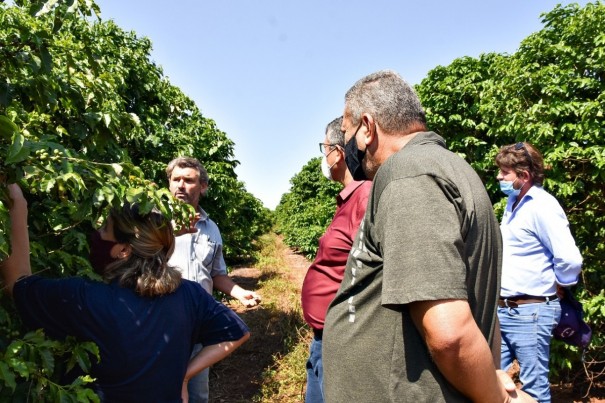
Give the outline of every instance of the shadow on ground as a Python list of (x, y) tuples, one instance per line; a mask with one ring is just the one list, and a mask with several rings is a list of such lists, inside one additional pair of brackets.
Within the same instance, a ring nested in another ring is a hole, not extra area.
[[(210, 403), (240, 403), (258, 401), (263, 383), (263, 374), (276, 367), (277, 360), (290, 352), (290, 347), (296, 343), (286, 342), (303, 336), (296, 329), (301, 329), (304, 325), (299, 312), (282, 310), (274, 304), (263, 304), (253, 308), (245, 309), (238, 302), (231, 300), (224, 303), (235, 310), (248, 326), (251, 332), (251, 338), (233, 354), (212, 367), (210, 373)], [(231, 277), (235, 283), (246, 289), (257, 290), (262, 283), (280, 275), (272, 271), (260, 273), (255, 269), (238, 269), (232, 271)]]

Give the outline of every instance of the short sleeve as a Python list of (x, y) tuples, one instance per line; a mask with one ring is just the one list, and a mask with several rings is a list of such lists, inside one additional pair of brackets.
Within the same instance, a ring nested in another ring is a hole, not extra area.
[(442, 186), (436, 178), (426, 175), (401, 179), (392, 182), (386, 187), (380, 199), (379, 215), (376, 216), (377, 228), (383, 229), (379, 235), (384, 259), (382, 301), (383, 305), (398, 305), (418, 301), (448, 299), (466, 299), (466, 273), (464, 257), (464, 243), (461, 237), (461, 220), (456, 204), (460, 199), (458, 194), (449, 186)]
[(198, 311), (198, 329), (199, 338), (195, 341), (206, 346), (216, 344), (227, 341), (239, 340), (245, 333), (250, 332), (248, 328), (238, 315), (230, 309), (217, 301), (209, 294), (204, 290), (200, 288), (201, 298)]

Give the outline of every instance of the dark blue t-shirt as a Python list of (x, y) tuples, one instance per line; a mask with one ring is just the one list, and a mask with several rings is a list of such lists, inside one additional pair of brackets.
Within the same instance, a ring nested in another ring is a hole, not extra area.
[(218, 302), (195, 282), (184, 280), (174, 293), (152, 298), (138, 296), (133, 290), (120, 287), (116, 281), (109, 284), (81, 278), (47, 279), (37, 276), (30, 276), (16, 282), (13, 293), (16, 306), (25, 324), (32, 329), (43, 328), (48, 336), (59, 339), (71, 335), (82, 341), (93, 341), (98, 345), (101, 359), (99, 363), (94, 363), (90, 373), (96, 380), (97, 393), (107, 402), (180, 402), (182, 383), (193, 345), (199, 342), (206, 346), (239, 339), (249, 330), (242, 320), (231, 310)]

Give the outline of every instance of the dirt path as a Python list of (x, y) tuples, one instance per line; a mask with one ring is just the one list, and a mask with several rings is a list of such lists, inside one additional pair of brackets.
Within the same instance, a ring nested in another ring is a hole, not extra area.
[[(251, 329), (251, 339), (231, 356), (212, 367), (210, 377), (210, 403), (288, 402), (303, 402), (304, 380), (298, 392), (286, 398), (259, 400), (264, 376), (269, 371), (279, 371), (279, 361), (288, 352), (285, 348), (285, 339), (292, 336), (284, 332), (302, 326), (299, 302), (302, 283), (310, 262), (281, 243), (281, 239), (277, 238), (278, 245), (281, 255), (281, 267), (277, 267), (260, 270), (256, 268), (246, 267), (232, 268), (230, 275), (236, 283), (245, 288), (259, 291), (263, 297), (263, 303), (258, 307), (247, 309), (237, 302), (229, 301), (224, 302), (237, 312)], [(581, 392), (574, 389), (573, 384), (562, 386), (555, 386), (552, 390), (552, 403), (605, 402), (603, 388), (592, 390), (591, 397), (583, 398)], [(267, 282), (276, 280), (285, 282), (291, 285), (276, 299), (263, 294)]]
[(295, 284), (300, 291), (302, 288), (302, 284), (308, 268), (310, 264), (309, 260), (308, 260), (299, 254), (294, 253), (291, 249), (287, 248), (285, 252), (285, 258), (287, 266), (290, 268), (289, 275), (290, 280)]
[[(263, 385), (263, 374), (276, 368), (279, 358), (287, 353), (284, 339), (288, 337), (287, 330), (302, 326), (299, 307), (300, 292), (303, 280), (310, 262), (283, 245), (278, 237), (281, 260), (284, 267), (271, 267), (261, 270), (249, 267), (232, 268), (229, 275), (241, 287), (259, 292), (263, 298), (262, 304), (258, 307), (247, 309), (236, 301), (225, 301), (226, 306), (232, 307), (251, 329), (251, 338), (232, 355), (212, 367), (210, 375), (210, 403), (247, 403), (256, 401)], [(271, 290), (270, 295), (266, 285), (271, 281), (275, 283), (284, 282), (287, 291), (277, 297), (271, 296), (277, 294)], [(297, 396), (289, 402), (302, 401)]]

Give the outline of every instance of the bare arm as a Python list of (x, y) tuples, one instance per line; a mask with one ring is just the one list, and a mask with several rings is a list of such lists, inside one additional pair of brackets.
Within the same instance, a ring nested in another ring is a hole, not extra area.
[(425, 301), (412, 303), (409, 308), (413, 321), (423, 337), (432, 356), (438, 368), (449, 382), (460, 392), (474, 401), (489, 402), (509, 402), (509, 394), (500, 380), (493, 361), (493, 357), (488, 344), (474, 321), (469, 305), (466, 300), (440, 300), (438, 301)]
[(256, 292), (244, 289), (234, 283), (232, 279), (227, 275), (218, 275), (213, 278), (213, 287), (218, 290), (237, 299), (244, 305), (247, 307), (251, 307), (256, 305), (261, 302), (261, 297)]
[(31, 268), (29, 256), (30, 250), (27, 220), (27, 216), (28, 212), (27, 203), (20, 188), (17, 184), (11, 184), (7, 186), (12, 204), (9, 211), (11, 223), (11, 253), (7, 260), (0, 264), (0, 271), (5, 285), (10, 295), (12, 295), (13, 287), (16, 281), (21, 277), (31, 275)]
[(235, 341), (230, 341), (208, 346), (204, 346), (200, 352), (191, 360), (189, 361), (183, 383), (182, 392), (182, 397), (184, 402), (188, 402), (187, 385), (189, 380), (203, 370), (207, 368), (231, 354), (236, 349), (249, 339), (251, 333), (246, 333), (243, 337)]
[(214, 345), (204, 346), (200, 352), (189, 362), (184, 381), (187, 382), (195, 375), (231, 354), (236, 349), (249, 339), (251, 333), (247, 332), (238, 340), (219, 343)]

